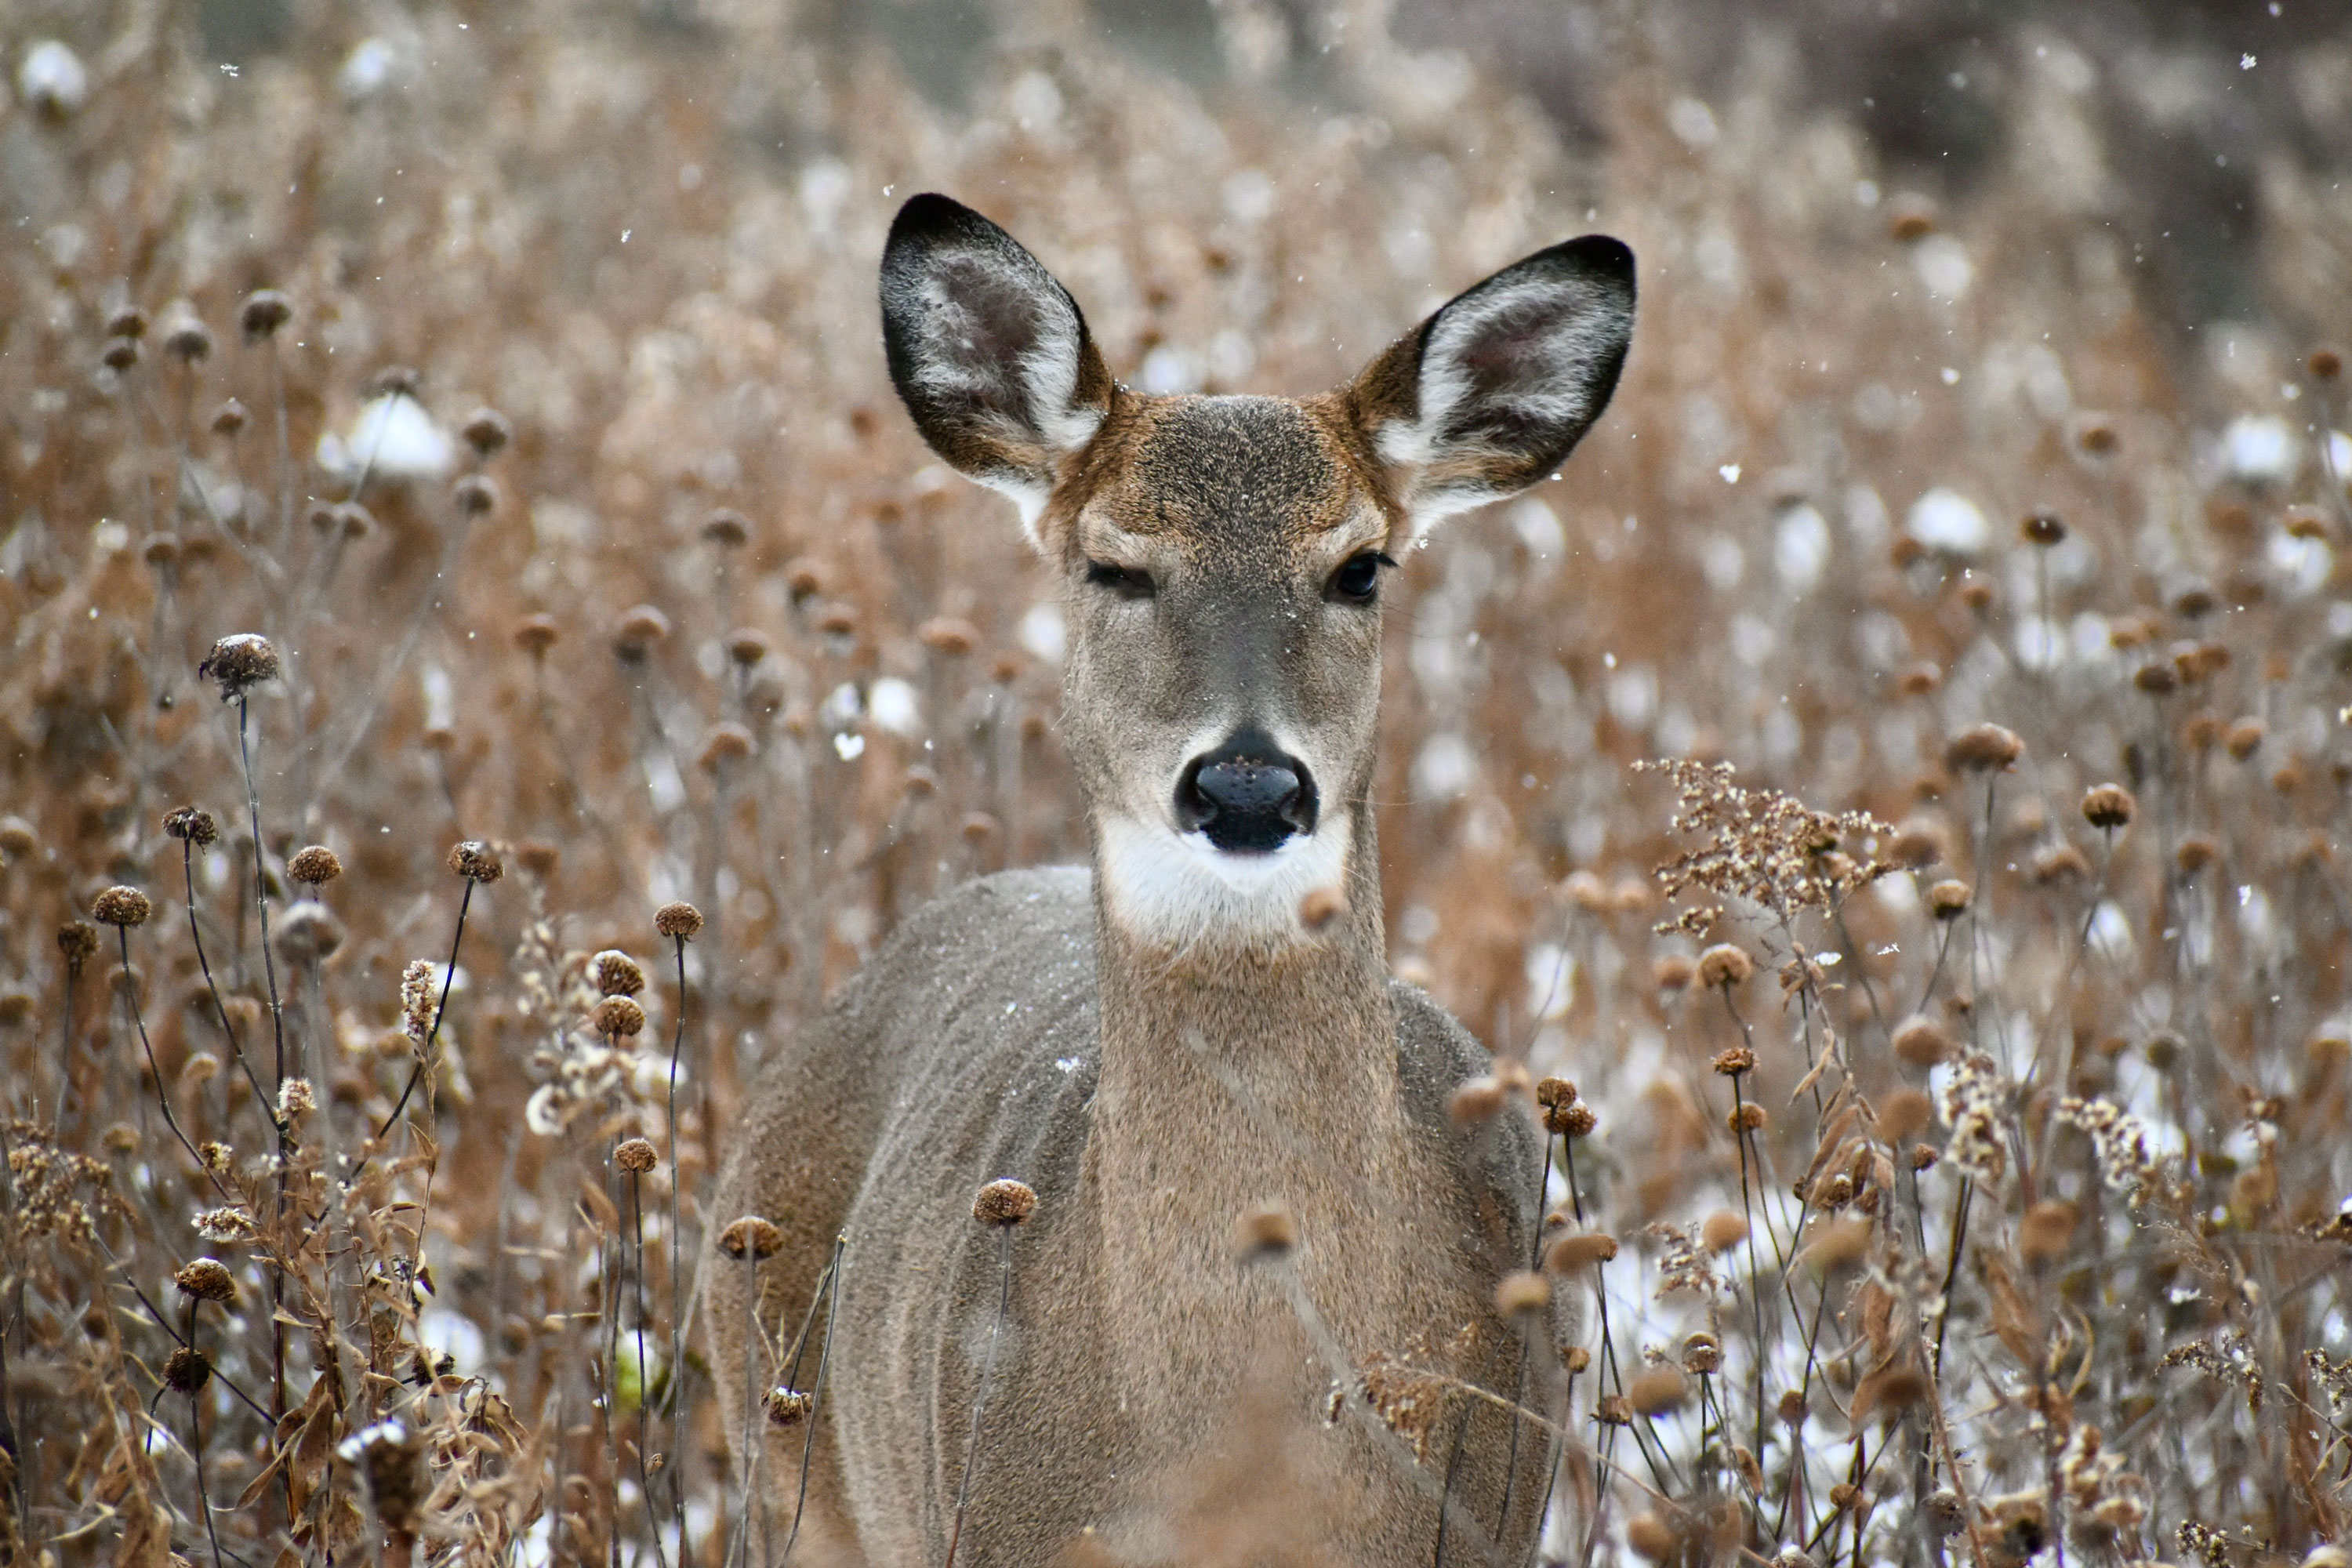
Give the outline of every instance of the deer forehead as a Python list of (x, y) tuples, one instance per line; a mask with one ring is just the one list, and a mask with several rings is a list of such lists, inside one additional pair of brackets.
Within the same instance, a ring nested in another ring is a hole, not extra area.
[(1343, 426), (1320, 406), (1279, 397), (1237, 395), (1149, 397), (1123, 396), (1067, 502), (1078, 551), (1088, 555), (1170, 552), (1201, 565), (1234, 567), (1287, 575), (1384, 542), (1392, 522)]

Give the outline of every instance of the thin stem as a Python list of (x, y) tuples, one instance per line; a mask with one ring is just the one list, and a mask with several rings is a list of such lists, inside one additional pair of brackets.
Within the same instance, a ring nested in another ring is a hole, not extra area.
[(55, 1120), (62, 1138), (70, 1095), (76, 1026), (75, 1002), (83, 966), (82, 959), (68, 958), (64, 991), (60, 1043), (60, 1072)]
[[(268, 915), (266, 851), (260, 832), (257, 793), (248, 743), (248, 698), (238, 696), (238, 738), (240, 755), (247, 788), (249, 820), (255, 852), (256, 900), (260, 930), (260, 942), (272, 1020), (276, 1081), (283, 1087), (285, 1050), (281, 998), (276, 980)], [(272, 1111), (271, 1120), (282, 1137), (284, 1129)]]
[(996, 1363), (1003, 1324), (1008, 1314), (1012, 1275), (1011, 1244), (1013, 1226), (1000, 1224), (1000, 1298), (976, 1395), (944, 1568), (953, 1568), (978, 1461), (982, 1419)]
[(268, 1093), (260, 1086), (227, 1013), (201, 938), (193, 884), (193, 841), (183, 839), (184, 879), (186, 891), (186, 910), (194, 948), (218, 1021), (227, 1039), (233, 1057), (251, 1087), (266, 1118), (281, 1134), (285, 1130)]
[(131, 973), (128, 951), (128, 926), (118, 926), (124, 995), (132, 1014), (136, 1028), (151, 1073), (154, 1077), (158, 1100), (167, 1124), (198, 1168), (210, 1174), (210, 1169), (177, 1121), (144, 1025)]
[(680, 1189), (682, 1178), (678, 1147), (676, 1093), (688, 996), (684, 952), (687, 938), (681, 934), (674, 938), (678, 982), (678, 1005), (667, 1077), (667, 1122), (671, 1176), (668, 1242), (672, 1312), (672, 1327), (667, 1393), (672, 1435), (671, 1486), (674, 1521), (677, 1531), (681, 1564), (693, 1561), (688, 1542), (682, 1465), (684, 1453), (682, 1427), (684, 1400), (682, 1343), (685, 1311), (683, 1278), (680, 1258)]
[[(788, 1563), (804, 1517), (810, 1469), (819, 1415), (819, 1403), (825, 1385), (845, 1250), (845, 1233), (837, 1233), (828, 1269), (829, 1279), (825, 1303), (825, 1329), (814, 1379), (812, 1384), (793, 1521), (780, 1562)], [(796, 1376), (798, 1358), (796, 1352), (793, 1369)]]
[[(190, 1421), (189, 1445), (194, 1464), (196, 1486), (202, 1517), (216, 1568), (220, 1568), (222, 1554), (209, 1499), (205, 1463), (199, 1393), (194, 1390), (188, 1395)], [(197, 1324), (196, 1301), (190, 1300), (188, 1317), (187, 1340), (191, 1351), (195, 1347)]]
[(645, 1347), (645, 1297), (642, 1194), (640, 1173), (631, 1171), (629, 1184), (635, 1261), (633, 1278), (635, 1312), (635, 1329), (640, 1436), (635, 1446), (641, 1489), (657, 1568), (667, 1568), (667, 1559), (659, 1540), (655, 1510), (655, 1499), (646, 1460), (645, 1438), (653, 1424)]

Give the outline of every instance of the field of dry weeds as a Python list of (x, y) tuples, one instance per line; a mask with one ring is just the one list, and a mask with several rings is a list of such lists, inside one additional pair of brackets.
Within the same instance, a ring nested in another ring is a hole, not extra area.
[[(898, 410), (878, 353), (873, 269), (896, 201), (937, 187), (1006, 223), (1075, 290), (1119, 376), (1148, 390), (1319, 391), (1459, 287), (1563, 235), (1606, 229), (1642, 257), (1643, 315), (1617, 403), (1558, 483), (1442, 531), (1392, 600), (1381, 802), (1392, 956), (1505, 1057), (1578, 1085), (1555, 1104), (1556, 1287), (1591, 1308), (1568, 1380), (1549, 1561), (2340, 1563), (2352, 1531), (2352, 1016), (2347, 1009), (2352, 415), (2331, 338), (2352, 336), (2352, 200), (2342, 190), (2352, 32), (2305, 28), (2294, 50), (2181, 35), (2118, 58), (2030, 18), (1982, 24), (1950, 83), (1998, 132), (1963, 183), (1895, 153), (1865, 113), (1808, 90), (1801, 33), (1760, 21), (1702, 79), (1677, 49), (1701, 7), (1563, 9), (1611, 58), (1570, 132), (1478, 26), (1548, 25), (1509, 7), (1302, 6), (1231, 0), (1180, 37), (1150, 7), (452, 3), (370, 6), (16, 0), (0, 32), (0, 1563), (775, 1563), (791, 1501), (743, 1513), (719, 1425), (746, 1393), (677, 1338), (709, 1184), (746, 1073), (922, 899), (982, 871), (1084, 856), (1055, 725), (1062, 621), (1003, 505), (937, 467)], [(2142, 214), (2157, 177), (2112, 139), (2116, 99), (2150, 121), (2243, 130), (2236, 292), (2175, 289)], [(1372, 1392), (1400, 1427), (1444, 1422), (1462, 1394), (1390, 1363)], [(1298, 1561), (1302, 1544), (1225, 1534), (1185, 1562)]]

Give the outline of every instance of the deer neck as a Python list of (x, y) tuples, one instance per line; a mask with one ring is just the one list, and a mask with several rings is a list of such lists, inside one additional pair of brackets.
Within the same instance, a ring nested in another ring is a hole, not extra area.
[(1102, 1054), (1088, 1150), (1088, 1199), (1100, 1219), (1105, 1321), (1122, 1344), (1118, 1374), (1122, 1399), (1177, 1413), (1248, 1372), (1294, 1322), (1264, 1270), (1245, 1271), (1235, 1261), (1236, 1224), (1248, 1210), (1271, 1203), (1289, 1208), (1299, 1224), (1298, 1268), (1308, 1291), (1354, 1356), (1382, 1346), (1395, 1312), (1385, 1284), (1405, 1273), (1403, 1234), (1397, 1223), (1408, 1152), (1370, 817), (1360, 806), (1345, 881), (1349, 908), (1313, 938), (1278, 950), (1169, 953), (1135, 942), (1097, 905)]

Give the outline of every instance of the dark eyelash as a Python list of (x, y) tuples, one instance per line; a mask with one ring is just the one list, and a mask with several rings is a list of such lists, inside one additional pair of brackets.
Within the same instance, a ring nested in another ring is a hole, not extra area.
[(1154, 596), (1157, 585), (1147, 573), (1102, 562), (1089, 561), (1087, 565), (1087, 580), (1090, 584), (1107, 588), (1125, 597), (1140, 599)]

